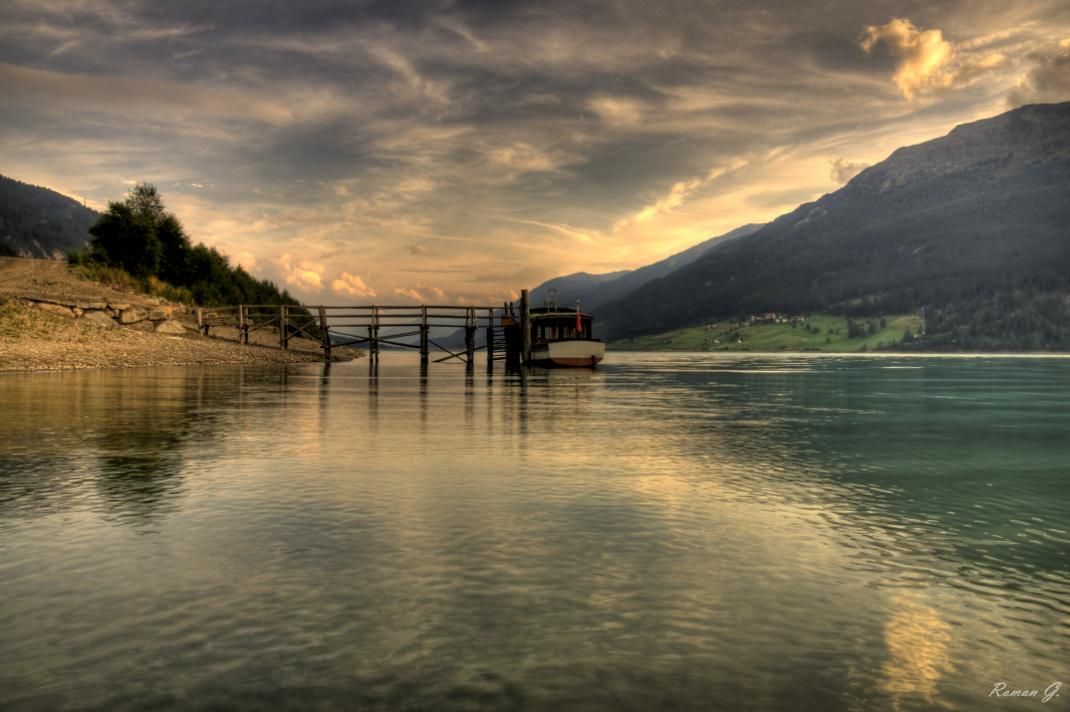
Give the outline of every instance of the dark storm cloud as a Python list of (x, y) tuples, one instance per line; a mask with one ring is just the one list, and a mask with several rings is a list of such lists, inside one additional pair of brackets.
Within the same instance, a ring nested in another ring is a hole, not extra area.
[[(102, 201), (118, 197), (129, 180), (157, 181), (195, 233), (255, 262), (296, 289), (328, 289), (339, 272), (343, 292), (425, 292), (436, 285), (403, 283), (403, 270), (429, 269), (473, 299), (478, 279), (448, 281), (448, 274), (549, 275), (585, 255), (589, 263), (631, 267), (745, 222), (768, 219), (814, 192), (833, 189), (859, 165), (879, 160), (897, 145), (943, 133), (954, 123), (990, 112), (1017, 85), (1015, 97), (1052, 97), (1063, 91), (1062, 47), (1070, 22), (1064, 2), (1029, 0), (1025, 3), (930, 1), (614, 2), (212, 2), (154, 3), (131, 0), (13, 0), (0, 8), (0, 79), (5, 91), (0, 134), (9, 173)], [(497, 293), (515, 286), (485, 283)]]

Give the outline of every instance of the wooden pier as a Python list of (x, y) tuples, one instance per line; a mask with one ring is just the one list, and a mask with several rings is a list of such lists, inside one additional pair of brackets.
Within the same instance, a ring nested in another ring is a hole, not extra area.
[[(217, 327), (237, 328), (239, 343), (248, 344), (250, 332), (268, 330), (277, 334), (279, 348), (287, 351), (291, 338), (302, 337), (319, 343), (325, 360), (331, 360), (332, 349), (347, 346), (364, 346), (371, 360), (377, 362), (382, 346), (419, 351), (422, 366), (432, 362), (433, 349), (439, 355), (433, 362), (438, 363), (456, 360), (473, 367), (476, 351), (486, 350), (487, 369), (492, 371), (495, 361), (501, 361), (510, 369), (530, 362), (531, 347), (530, 308), (527, 290), (523, 290), (519, 302), (496, 306), (406, 305), (312, 306), (254, 305), (202, 308), (197, 309), (198, 330), (205, 335), (211, 335), (211, 329)], [(431, 335), (432, 328), (464, 329), (463, 351), (437, 342)], [(485, 335), (484, 344), (477, 346), (477, 333), (482, 330)], [(418, 338), (416, 344), (405, 340)]]

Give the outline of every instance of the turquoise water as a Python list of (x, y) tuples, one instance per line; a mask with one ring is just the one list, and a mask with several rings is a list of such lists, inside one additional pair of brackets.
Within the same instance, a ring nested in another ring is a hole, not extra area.
[(274, 368), (182, 368), (0, 376), (0, 406), (7, 434), (0, 446), (0, 709), (364, 709), (701, 710), (1066, 709), (1070, 688), (1048, 701), (988, 697), (995, 684), (1041, 691), (1070, 675), (1070, 359), (772, 357), (695, 354), (613, 354), (597, 371), (537, 371), (525, 378), (438, 364), (423, 376), (408, 355), (387, 354), (374, 378), (366, 362)]

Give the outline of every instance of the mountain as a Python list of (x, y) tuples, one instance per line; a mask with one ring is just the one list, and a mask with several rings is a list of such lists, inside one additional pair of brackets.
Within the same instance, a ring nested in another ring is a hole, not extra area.
[(654, 280), (600, 310), (603, 332), (612, 339), (656, 333), (723, 318), (772, 311), (799, 313), (821, 311), (861, 315), (926, 310), (927, 342), (937, 348), (1070, 348), (1070, 123), (1069, 103), (1025, 106), (996, 117), (958, 126), (945, 137), (895, 151), (887, 160), (866, 169), (841, 189), (800, 207), (751, 234), (732, 241), (663, 278)]
[(581, 301), (583, 309), (590, 310), (596, 308), (598, 300), (597, 294), (606, 286), (629, 274), (628, 269), (609, 273), (595, 274), (583, 272), (552, 278), (532, 289), (529, 296), (531, 306), (542, 306), (549, 295), (550, 290), (556, 290), (558, 304), (563, 307), (574, 306), (576, 301)]
[[(599, 274), (579, 272), (550, 279), (531, 290), (529, 296), (530, 306), (541, 307), (546, 302), (551, 289), (556, 290), (556, 301), (561, 308), (573, 308), (578, 300), (583, 310), (590, 312), (597, 310), (603, 305), (628, 294), (649, 281), (666, 275), (684, 265), (688, 264), (717, 247), (739, 237), (749, 234), (763, 226), (759, 224), (749, 224), (735, 229), (725, 234), (711, 238), (653, 264), (636, 269)], [(458, 329), (448, 333), (442, 333), (433, 339), (444, 347), (462, 348), (464, 341), (464, 329)], [(483, 332), (478, 332), (477, 344), (482, 345), (485, 340)], [(416, 343), (416, 338), (403, 338), (399, 341)]]
[[(529, 302), (533, 307), (541, 307), (546, 303), (551, 289), (556, 290), (556, 303), (563, 308), (573, 308), (578, 300), (581, 304), (581, 308), (588, 312), (597, 310), (603, 305), (628, 294), (649, 281), (663, 276), (709, 252), (714, 248), (759, 229), (761, 224), (749, 224), (735, 229), (725, 234), (711, 238), (660, 261), (637, 269), (598, 274), (579, 272), (547, 280), (530, 291)], [(446, 348), (461, 348), (464, 344), (464, 329), (458, 329), (448, 333), (442, 333), (431, 338)], [(477, 335), (477, 346), (485, 343), (485, 335), (480, 331)], [(416, 343), (417, 339), (413, 337), (398, 340), (407, 343)]]
[(90, 238), (87, 230), (99, 217), (98, 213), (81, 205), (76, 201), (46, 188), (31, 185), (0, 175), (0, 254), (6, 253), (24, 256), (63, 259), (68, 251), (83, 248)]
[(662, 277), (735, 239), (751, 233), (761, 228), (761, 224), (747, 224), (725, 234), (711, 238), (653, 264), (636, 269), (595, 275), (582, 272), (552, 279), (539, 285), (531, 291), (530, 301), (533, 306), (542, 306), (550, 289), (557, 289), (557, 303), (563, 307), (571, 307), (579, 300), (584, 310), (590, 312), (598, 309), (603, 305), (625, 296), (650, 281)]

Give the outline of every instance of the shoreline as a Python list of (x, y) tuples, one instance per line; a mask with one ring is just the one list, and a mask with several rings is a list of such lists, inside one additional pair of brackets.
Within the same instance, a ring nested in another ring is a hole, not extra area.
[(1007, 352), (933, 351), (929, 352), (919, 351), (792, 351), (785, 350), (769, 351), (746, 350), (730, 351), (724, 350), (716, 351), (653, 349), (646, 350), (634, 349), (625, 349), (613, 350), (607, 349), (607, 359), (609, 354), (694, 354), (724, 356), (736, 356), (749, 355), (766, 357), (771, 356), (842, 357), (846, 356), (864, 358), (886, 358), (890, 357), (917, 358), (1070, 358), (1070, 352)]
[[(217, 334), (209, 338), (199, 333), (188, 306), (147, 295), (117, 290), (75, 275), (63, 262), (22, 258), (0, 258), (0, 373), (41, 373), (77, 370), (162, 366), (324, 363), (320, 343), (304, 338), (292, 338), (287, 352), (277, 348), (277, 335), (261, 332), (251, 334), (251, 344), (238, 344), (237, 329), (217, 329)], [(332, 361), (352, 360), (364, 355), (362, 350), (342, 347), (332, 351)]]
[[(184, 323), (185, 333), (172, 335), (155, 332), (150, 323), (129, 326), (103, 327), (88, 321), (41, 311), (17, 300), (0, 300), (0, 374), (48, 373), (92, 369), (113, 369), (164, 366), (224, 365), (254, 365), (323, 363), (324, 359), (317, 343), (303, 339), (291, 339), (291, 349), (286, 351), (264, 344), (253, 343), (245, 345), (224, 337), (207, 337), (197, 333), (195, 327)], [(364, 353), (354, 349), (335, 349), (331, 362), (358, 359)]]

